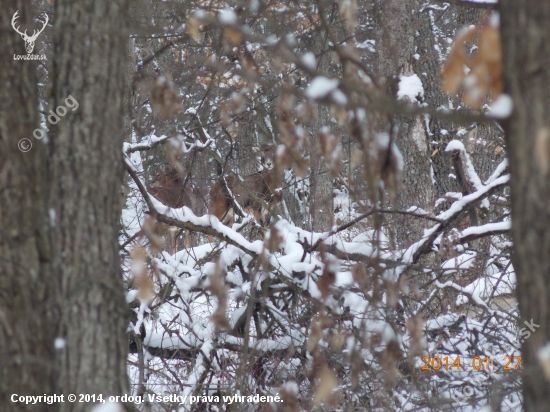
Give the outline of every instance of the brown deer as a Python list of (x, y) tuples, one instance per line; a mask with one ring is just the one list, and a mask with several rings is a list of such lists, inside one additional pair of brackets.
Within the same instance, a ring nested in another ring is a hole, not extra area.
[[(155, 176), (153, 187), (146, 190), (159, 201), (165, 205), (172, 208), (179, 208), (186, 206), (193, 209), (194, 203), (194, 194), (190, 187), (185, 184), (178, 174), (176, 169), (172, 166), (168, 166), (163, 169), (160, 167)], [(167, 231), (169, 235), (171, 254), (177, 252), (177, 244), (176, 233), (179, 229), (175, 227), (171, 227), (163, 223), (158, 223), (156, 230), (158, 235), (164, 235)], [(185, 246), (189, 247), (190, 243), (187, 231), (185, 234)]]
[(218, 164), (218, 171), (220, 178), (210, 190), (210, 213), (216, 217), (225, 224), (231, 226), (234, 220), (234, 213), (242, 215), (242, 211), (253, 215), (258, 223), (265, 227), (269, 224), (270, 215), (282, 200), (282, 183), (276, 171), (274, 157), (277, 145), (264, 145), (253, 150), (259, 153), (262, 170), (251, 175), (244, 176), (242, 181), (235, 176), (222, 177), (221, 164)]

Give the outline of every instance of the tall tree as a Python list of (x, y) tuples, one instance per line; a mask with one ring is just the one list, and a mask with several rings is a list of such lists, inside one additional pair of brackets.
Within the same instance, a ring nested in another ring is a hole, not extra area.
[(501, 31), (503, 51), (503, 73), (506, 92), (512, 97), (514, 104), (513, 114), (504, 124), (507, 138), (511, 175), (512, 213), (512, 232), (514, 243), (513, 263), (517, 274), (517, 293), (521, 318), (540, 326), (532, 336), (523, 342), (522, 349), (524, 359), (523, 378), (524, 407), (526, 411), (550, 411), (549, 382), (545, 379), (537, 357), (538, 350), (550, 340), (550, 244), (550, 181), (549, 176), (550, 146), (550, 124), (548, 118), (550, 107), (550, 94), (548, 87), (550, 80), (550, 69), (545, 62), (550, 53), (550, 45), (547, 40), (550, 35), (550, 4), (546, 2), (536, 2), (501, 0)]
[(46, 411), (50, 407), (44, 403), (28, 406), (10, 402), (11, 394), (34, 395), (54, 392), (51, 382), (52, 366), (51, 360), (54, 349), (54, 331), (46, 315), (54, 302), (51, 298), (54, 292), (54, 276), (46, 205), (48, 193), (45, 157), (45, 146), (33, 138), (33, 130), (38, 126), (38, 107), (36, 77), (37, 62), (12, 59), (14, 55), (25, 54), (24, 43), (21, 38), (11, 27), (11, 18), (19, 10), (17, 25), (21, 27), (32, 26), (34, 16), (27, 1), (11, 0), (4, 4), (5, 11), (0, 18), (0, 29), (2, 33), (0, 52), (4, 60), (0, 67), (0, 91), (3, 97), (0, 101), (0, 340), (0, 403), (4, 410), (27, 410)]
[[(55, 212), (56, 238), (61, 260), (58, 285), (63, 303), (59, 335), (66, 339), (66, 346), (59, 351), (60, 371), (58, 383), (60, 392), (69, 393), (92, 393), (108, 395), (127, 392), (126, 365), (126, 313), (117, 243), (118, 229), (121, 207), (122, 161), (124, 80), (126, 53), (124, 32), (121, 24), (125, 2), (80, 0), (76, 1), (60, 0), (56, 2), (53, 42), (54, 60), (52, 76), (54, 98), (53, 107), (64, 106), (69, 95), (79, 102), (77, 110), (70, 110), (53, 131), (51, 147), (52, 208)], [(63, 404), (61, 410), (85, 410), (86, 406)]]

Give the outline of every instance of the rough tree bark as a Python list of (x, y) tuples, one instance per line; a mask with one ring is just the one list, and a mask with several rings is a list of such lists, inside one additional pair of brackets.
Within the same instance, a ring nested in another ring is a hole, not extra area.
[[(30, 61), (14, 60), (13, 55), (26, 54), (23, 40), (11, 27), (11, 18), (18, 9), (20, 15), (18, 22), (22, 28), (33, 26), (34, 16), (28, 1), (11, 0), (3, 4), (4, 11), (0, 19), (2, 38), (0, 42), (0, 54), (3, 60), (0, 66), (0, 176), (0, 404), (3, 411), (50, 411), (50, 406), (46, 404), (28, 405), (10, 402), (11, 394), (36, 395), (54, 392), (51, 379), (55, 332), (47, 315), (55, 304), (51, 251), (47, 213), (47, 181), (45, 156), (45, 145), (33, 138), (33, 131), (38, 125), (38, 110), (36, 76), (36, 62)], [(23, 151), (30, 144), (35, 144), (29, 152), (22, 152), (18, 147), (19, 141)]]
[[(388, 87), (388, 91), (396, 97), (399, 83), (399, 75), (410, 76), (418, 69), (414, 64), (413, 54), (415, 53), (415, 29), (418, 25), (417, 21), (424, 17), (415, 12), (416, 2), (405, 2), (398, 0), (389, 0), (378, 4), (377, 11), (378, 36), (376, 40), (378, 56), (378, 73)], [(434, 189), (430, 176), (430, 160), (428, 148), (429, 140), (421, 117), (414, 118), (394, 116), (390, 124), (383, 124), (384, 131), (388, 132), (393, 128), (393, 137), (405, 161), (402, 180), (402, 186), (398, 192), (396, 205), (398, 209), (405, 210), (412, 206), (417, 206), (425, 210), (431, 210), (434, 202)], [(421, 233), (426, 226), (426, 221), (404, 217), (400, 217), (396, 226), (396, 240), (398, 245), (407, 247), (410, 242), (411, 236), (416, 233)]]
[(526, 411), (550, 411), (550, 385), (544, 376), (537, 358), (537, 351), (550, 340), (550, 182), (549, 170), (550, 152), (550, 121), (548, 115), (550, 111), (550, 68), (546, 62), (550, 53), (550, 24), (550, 4), (546, 2), (531, 2), (524, 0), (500, 0), (501, 30), (503, 53), (503, 73), (506, 91), (514, 100), (514, 113), (504, 124), (507, 139), (511, 176), (512, 212), (512, 233), (514, 244), (513, 264), (517, 275), (517, 296), (522, 320), (532, 321), (540, 327), (522, 344), (523, 360), (523, 385), (524, 407)]
[[(107, 0), (57, 0), (56, 4), (53, 42), (54, 59), (51, 77), (53, 83), (54, 107), (65, 105), (65, 99), (70, 95), (80, 103), (78, 109), (68, 111), (52, 132), (52, 186), (51, 199), (56, 221), (56, 240), (61, 258), (58, 287), (63, 301), (62, 314), (58, 335), (66, 338), (66, 346), (58, 352), (59, 374), (57, 391), (64, 393), (109, 395), (128, 393), (126, 370), (127, 340), (125, 333), (127, 320), (119, 258), (117, 237), (122, 203), (123, 164), (122, 160), (124, 79), (127, 50), (123, 22), (125, 1), (111, 2)], [(79, 411), (90, 409), (87, 404), (66, 404), (60, 404), (60, 411)]]

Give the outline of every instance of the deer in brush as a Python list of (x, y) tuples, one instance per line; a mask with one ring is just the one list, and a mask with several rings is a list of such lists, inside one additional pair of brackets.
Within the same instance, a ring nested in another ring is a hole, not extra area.
[(219, 179), (210, 190), (210, 214), (215, 216), (226, 225), (231, 226), (234, 220), (234, 213), (241, 215), (245, 213), (252, 214), (258, 223), (265, 227), (269, 224), (270, 215), (282, 200), (282, 183), (276, 171), (274, 157), (277, 145), (263, 145), (259, 148), (252, 149), (259, 154), (262, 170), (251, 175), (244, 176), (241, 180), (235, 176), (224, 177), (222, 173), (221, 164), (217, 163)]
[[(169, 166), (163, 169), (159, 169), (155, 177), (153, 187), (147, 189), (148, 192), (159, 201), (165, 205), (172, 208), (179, 208), (186, 206), (192, 209), (194, 196), (192, 191), (179, 176), (177, 171), (173, 166)], [(156, 229), (157, 235), (164, 235), (167, 231), (169, 235), (171, 254), (177, 252), (177, 240), (176, 233), (179, 229), (176, 227), (168, 226), (167, 224), (158, 222)], [(185, 246), (188, 247), (190, 243), (187, 231), (185, 234)]]

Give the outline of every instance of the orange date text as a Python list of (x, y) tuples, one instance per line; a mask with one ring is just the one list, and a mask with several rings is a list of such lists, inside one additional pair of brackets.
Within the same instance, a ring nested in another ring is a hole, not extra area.
[[(460, 356), (455, 358), (435, 356), (423, 356), (421, 360), (425, 363), (421, 369), (426, 371), (433, 370), (439, 370), (443, 368), (447, 370), (454, 368), (458, 369), (467, 370), (471, 368), (476, 371), (483, 370), (497, 370), (500, 368), (492, 363), (490, 357), (484, 357), (476, 356), (471, 359), (471, 363), (466, 361), (462, 362)], [(502, 362), (500, 362), (504, 371), (518, 370), (522, 360), (522, 356), (505, 356)]]

